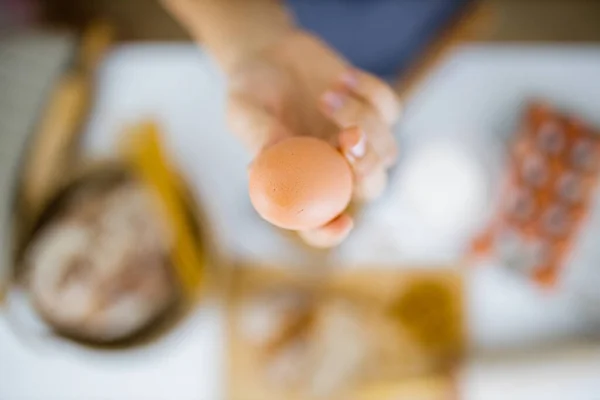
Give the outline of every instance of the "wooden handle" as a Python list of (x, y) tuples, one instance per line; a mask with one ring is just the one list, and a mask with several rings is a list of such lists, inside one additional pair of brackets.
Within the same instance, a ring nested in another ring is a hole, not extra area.
[(81, 71), (89, 75), (94, 74), (108, 50), (113, 44), (115, 37), (115, 30), (112, 25), (105, 21), (100, 20), (92, 23), (88, 29), (84, 32), (79, 53), (79, 67)]
[(73, 70), (60, 79), (51, 95), (41, 119), (38, 130), (34, 135), (26, 161), (22, 184), (22, 194), (26, 213), (34, 217), (41, 208), (54, 189), (61, 181), (74, 159), (72, 151), (81, 131), (82, 125), (87, 115), (90, 106), (92, 94), (92, 79), (99, 64), (112, 43), (114, 38), (114, 30), (111, 25), (103, 21), (96, 21), (83, 35), (79, 51), (78, 63)]
[(45, 201), (51, 190), (60, 180), (67, 164), (69, 150), (79, 130), (89, 105), (89, 86), (87, 78), (82, 73), (75, 73), (64, 76), (57, 85), (48, 103), (48, 107), (42, 117), (41, 122), (28, 156), (23, 177), (23, 199), (30, 210), (38, 210)]

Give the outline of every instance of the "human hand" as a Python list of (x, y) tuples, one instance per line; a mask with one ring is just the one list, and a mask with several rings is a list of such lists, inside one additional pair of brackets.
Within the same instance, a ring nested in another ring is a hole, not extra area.
[[(318, 39), (295, 29), (277, 41), (241, 60), (230, 70), (229, 83), (228, 121), (231, 128), (254, 154), (282, 139), (292, 136), (312, 136), (324, 140), (341, 151), (352, 167), (355, 178), (355, 198), (359, 200), (371, 200), (380, 195), (387, 184), (387, 169), (394, 164), (397, 156), (397, 146), (390, 128), (399, 116), (399, 103), (392, 89), (379, 79), (362, 71), (351, 68), (344, 60)], [(342, 214), (328, 224), (315, 230), (299, 232), (300, 236), (309, 244), (318, 247), (331, 247), (341, 242), (352, 229), (353, 223), (350, 215)]]

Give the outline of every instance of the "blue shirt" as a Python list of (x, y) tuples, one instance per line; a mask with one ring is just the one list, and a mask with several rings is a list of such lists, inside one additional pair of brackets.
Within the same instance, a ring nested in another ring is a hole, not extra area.
[(390, 79), (403, 72), (420, 53), (445, 29), (449, 26), (471, 0), (290, 0), (286, 0), (300, 25), (316, 34), (340, 52), (355, 65), (386, 79)]

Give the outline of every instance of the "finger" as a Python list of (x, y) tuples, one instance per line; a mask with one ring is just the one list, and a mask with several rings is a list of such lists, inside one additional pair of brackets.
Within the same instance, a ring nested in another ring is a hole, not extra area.
[(341, 243), (349, 234), (353, 227), (353, 220), (348, 214), (342, 214), (324, 226), (316, 229), (298, 232), (300, 236), (309, 246), (320, 248), (328, 248), (333, 247)]
[(343, 130), (339, 135), (340, 150), (352, 167), (357, 181), (361, 180), (377, 169), (381, 168), (381, 160), (369, 143), (366, 135), (362, 129), (358, 127), (354, 127)]
[(380, 163), (378, 157), (371, 156), (374, 152), (368, 150), (367, 142), (364, 134), (359, 128), (355, 127), (342, 131), (339, 136), (340, 148), (342, 153), (346, 158), (353, 168), (355, 175), (354, 195), (355, 199), (362, 201), (370, 201), (379, 197), (384, 191), (387, 184), (387, 173), (384, 167)]
[(399, 118), (401, 111), (400, 101), (391, 87), (383, 81), (376, 77), (363, 71), (356, 69), (348, 69), (340, 78), (341, 83), (349, 90), (363, 98), (375, 108), (387, 124), (394, 124)]
[(292, 132), (265, 109), (255, 102), (241, 94), (237, 93), (231, 93), (228, 100), (227, 111), (228, 117), (227, 121), (230, 129), (236, 134), (252, 154), (256, 154), (265, 147), (284, 138), (292, 136)]
[(368, 141), (380, 158), (382, 162), (387, 168), (395, 163), (397, 156), (397, 147), (393, 136), (389, 128), (375, 111), (367, 104), (353, 96), (348, 91), (341, 89), (332, 89), (325, 92), (321, 98), (321, 108), (325, 115), (341, 129), (345, 129), (354, 126), (360, 126), (367, 134)]
[(353, 195), (356, 200), (367, 202), (372, 201), (380, 197), (385, 190), (388, 180), (387, 172), (383, 168), (379, 168), (371, 172), (371, 173), (355, 183)]
[(388, 168), (392, 166), (396, 163), (398, 156), (398, 148), (396, 140), (389, 126), (385, 125), (378, 117), (376, 120), (365, 123), (365, 130), (372, 131), (376, 134), (371, 135), (369, 139), (375, 149), (380, 156), (384, 167)]

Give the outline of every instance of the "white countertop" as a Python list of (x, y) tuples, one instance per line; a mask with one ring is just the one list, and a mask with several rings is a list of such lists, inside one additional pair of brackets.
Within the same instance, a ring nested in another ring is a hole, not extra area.
[[(335, 253), (340, 265), (359, 267), (369, 262), (395, 266), (454, 264), (478, 220), (464, 225), (451, 236), (422, 222), (420, 213), (395, 195), (408, 158), (426, 144), (442, 140), (464, 147), (472, 163), (482, 168), (486, 181), (494, 177), (501, 162), (502, 142), (515, 123), (520, 106), (530, 97), (541, 97), (573, 110), (600, 126), (600, 47), (550, 47), (476, 46), (460, 49), (431, 76), (407, 106), (405, 117), (397, 131), (404, 156), (394, 174), (389, 195), (366, 210), (351, 239)], [(227, 131), (224, 121), (224, 79), (201, 51), (189, 45), (150, 45), (124, 46), (115, 50), (100, 71), (96, 106), (83, 145), (93, 155), (110, 155), (124, 124), (137, 122), (140, 118), (153, 117), (165, 128), (169, 147), (209, 213), (219, 239), (238, 256), (256, 260), (279, 260), (284, 264), (307, 261), (302, 250), (258, 218), (252, 210), (246, 194), (246, 167), (249, 157)], [(174, 399), (219, 400), (223, 393), (223, 320), (217, 305), (207, 304), (177, 333), (155, 349), (120, 355), (95, 355), (69, 346), (38, 352), (19, 342), (0, 319), (0, 400), (27, 399), (62, 400), (83, 398), (147, 400)], [(549, 294), (541, 292), (497, 266), (466, 270), (468, 325), (472, 347), (478, 351), (545, 343), (572, 337), (589, 331), (592, 325), (582, 295), (582, 279), (569, 279), (564, 290)], [(574, 263), (579, 275), (589, 267), (591, 252), (584, 249)], [(486, 381), (486, 377), (467, 373), (465, 393), (477, 393), (469, 388)], [(481, 395), (469, 398), (485, 399), (485, 388), (477, 387)]]

